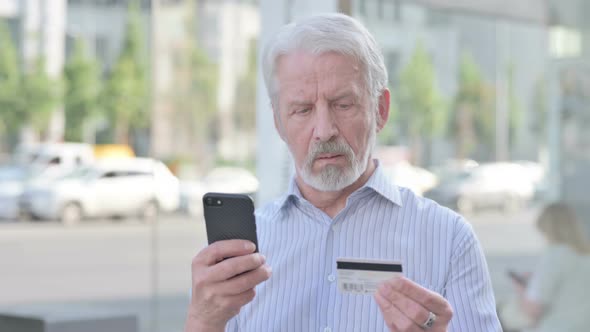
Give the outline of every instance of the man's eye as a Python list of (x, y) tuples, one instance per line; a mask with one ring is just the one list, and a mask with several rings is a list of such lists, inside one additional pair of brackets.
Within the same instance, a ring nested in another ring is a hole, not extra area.
[(336, 107), (338, 110), (347, 110), (351, 108), (352, 106), (352, 104), (337, 104)]
[(304, 109), (300, 109), (295, 111), (296, 114), (303, 115), (308, 113), (312, 110), (310, 108), (306, 108)]

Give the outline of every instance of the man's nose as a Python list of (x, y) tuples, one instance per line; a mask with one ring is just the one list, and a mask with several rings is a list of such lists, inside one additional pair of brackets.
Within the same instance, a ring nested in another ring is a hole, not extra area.
[(314, 139), (318, 141), (328, 141), (337, 136), (339, 133), (337, 122), (333, 114), (328, 107), (318, 107), (316, 110), (316, 115), (314, 133)]

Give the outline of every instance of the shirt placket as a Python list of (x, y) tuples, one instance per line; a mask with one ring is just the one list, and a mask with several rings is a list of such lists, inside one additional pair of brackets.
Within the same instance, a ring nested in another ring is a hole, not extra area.
[(316, 321), (318, 325), (313, 330), (323, 332), (329, 332), (333, 331), (333, 327), (328, 323), (332, 321), (330, 316), (332, 312), (328, 306), (331, 294), (331, 289), (335, 276), (332, 271), (333, 253), (333, 243), (334, 243), (332, 226), (332, 220), (324, 213), (315, 207), (309, 206), (311, 214), (316, 221), (322, 223), (322, 242), (320, 248), (319, 256), (320, 266), (318, 280), (319, 303), (317, 309), (317, 314)]

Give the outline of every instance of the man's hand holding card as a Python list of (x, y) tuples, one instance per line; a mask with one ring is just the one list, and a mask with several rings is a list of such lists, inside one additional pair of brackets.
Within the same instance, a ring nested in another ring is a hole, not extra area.
[(340, 291), (348, 293), (365, 294), (372, 293), (382, 312), (385, 322), (391, 331), (422, 331), (426, 330), (438, 332), (446, 331), (453, 314), (450, 304), (439, 294), (425, 288), (403, 276), (402, 262), (381, 260), (352, 259), (338, 258), (337, 262), (338, 276), (338, 284)]

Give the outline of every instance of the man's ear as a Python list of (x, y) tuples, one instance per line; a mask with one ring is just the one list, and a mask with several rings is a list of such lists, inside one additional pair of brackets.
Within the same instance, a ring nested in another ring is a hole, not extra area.
[(377, 132), (380, 132), (387, 122), (389, 117), (390, 109), (390, 92), (388, 88), (385, 88), (382, 92), (378, 99), (378, 114), (376, 123), (377, 125)]
[(272, 107), (273, 117), (275, 128), (277, 132), (283, 141), (286, 143), (286, 141), (284, 135), (283, 129), (280, 117), (279, 111), (273, 104)]

